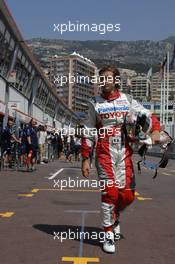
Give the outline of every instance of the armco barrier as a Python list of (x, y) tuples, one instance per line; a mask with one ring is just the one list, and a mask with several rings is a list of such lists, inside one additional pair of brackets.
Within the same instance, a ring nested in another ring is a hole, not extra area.
[[(160, 148), (158, 148), (154, 147), (154, 150), (150, 151), (152, 150), (148, 150), (147, 153), (147, 155), (157, 157), (162, 157), (162, 154), (164, 153), (160, 152)], [(175, 159), (175, 143), (173, 143), (170, 147), (169, 151), (168, 152), (169, 158), (171, 159)]]

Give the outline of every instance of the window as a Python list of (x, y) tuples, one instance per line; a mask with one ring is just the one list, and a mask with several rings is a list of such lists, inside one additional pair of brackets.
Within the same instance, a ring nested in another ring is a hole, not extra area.
[(173, 105), (169, 105), (168, 108), (169, 110), (173, 110)]
[(11, 38), (10, 43), (10, 49), (13, 50), (14, 50), (15, 46), (15, 42), (13, 38)]
[(0, 31), (3, 35), (5, 31), (5, 26), (3, 22), (2, 21), (1, 19), (0, 22)]
[(28, 67), (29, 72), (33, 71), (32, 72), (33, 75), (34, 71), (33, 69), (32, 71), (32, 67), (30, 64)]
[(24, 55), (23, 54), (22, 59), (21, 61), (23, 65), (25, 65), (26, 59)]
[(155, 105), (154, 108), (156, 110), (160, 110), (160, 105)]
[(144, 107), (145, 108), (149, 110), (151, 109), (151, 105), (143, 105)]
[(9, 44), (10, 42), (10, 34), (8, 30), (6, 30), (5, 35), (5, 39)]
[(28, 60), (26, 59), (25, 63), (25, 67), (28, 68), (29, 64)]
[[(9, 46), (10, 40), (10, 35), (8, 31), (6, 31), (5, 36), (0, 32), (0, 73), (6, 78), (9, 70), (13, 54), (13, 52), (10, 48)], [(1, 28), (3, 24), (1, 22)], [(6, 40), (5, 38), (6, 36)]]
[(21, 59), (22, 55), (22, 53), (20, 49), (18, 51), (18, 58)]

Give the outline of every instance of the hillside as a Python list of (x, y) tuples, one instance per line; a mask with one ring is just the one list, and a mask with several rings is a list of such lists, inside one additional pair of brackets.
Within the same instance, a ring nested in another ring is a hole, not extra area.
[(108, 40), (80, 41), (65, 40), (55, 39), (49, 39), (37, 38), (29, 40), (28, 44), (32, 49), (35, 54), (41, 63), (42, 67), (47, 67), (47, 59), (48, 57), (56, 54), (61, 55), (69, 54), (75, 51), (79, 53), (84, 56), (89, 58), (96, 63), (98, 67), (100, 67), (105, 64), (113, 64), (120, 67), (132, 69), (138, 72), (146, 72), (152, 65), (153, 71), (157, 71), (159, 69), (159, 65), (165, 55), (166, 51), (168, 50), (172, 53), (175, 41), (175, 37), (172, 36), (160, 41), (143, 40), (137, 41), (112, 41)]

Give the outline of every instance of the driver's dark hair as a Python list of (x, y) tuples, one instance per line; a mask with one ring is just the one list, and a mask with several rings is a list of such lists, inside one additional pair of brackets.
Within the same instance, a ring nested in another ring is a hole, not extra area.
[[(101, 76), (105, 73), (103, 72), (110, 71), (113, 73), (113, 76), (114, 80), (117, 75), (120, 81), (120, 73), (118, 69), (114, 66), (107, 65), (103, 67), (102, 67), (99, 72), (100, 77)], [(120, 85), (118, 84), (115, 85), (116, 88), (120, 88)]]

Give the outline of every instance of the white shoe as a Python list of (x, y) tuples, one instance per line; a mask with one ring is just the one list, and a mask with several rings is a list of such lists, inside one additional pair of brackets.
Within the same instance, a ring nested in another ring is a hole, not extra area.
[(120, 233), (121, 235), (120, 230), (120, 224), (119, 220), (117, 220), (114, 225), (113, 228), (114, 237), (114, 241), (116, 241), (120, 240)]
[(114, 233), (110, 231), (109, 231), (105, 233), (105, 240), (103, 244), (103, 250), (108, 253), (115, 253), (115, 249), (114, 238)]

